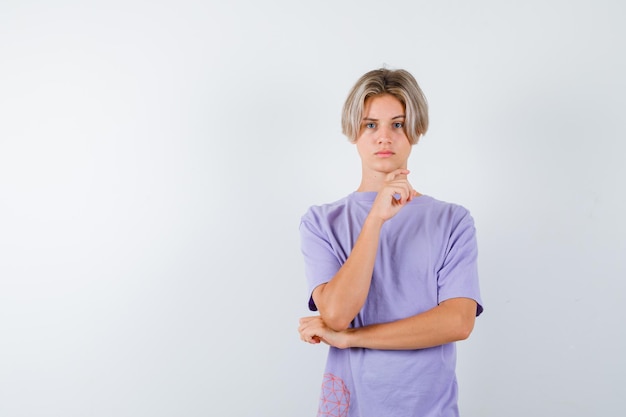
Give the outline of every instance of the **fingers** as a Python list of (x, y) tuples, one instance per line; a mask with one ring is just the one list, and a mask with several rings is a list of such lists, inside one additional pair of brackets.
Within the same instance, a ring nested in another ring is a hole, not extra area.
[(312, 344), (319, 344), (323, 340), (323, 336), (324, 324), (320, 316), (313, 316), (311, 317), (304, 317), (300, 319), (298, 330), (302, 341)]
[(400, 168), (388, 173), (385, 178), (387, 185), (393, 193), (394, 198), (397, 203), (403, 204), (413, 199), (418, 194), (407, 180), (407, 175), (411, 173), (408, 169)]
[(302, 341), (312, 344), (317, 344), (322, 343), (342, 349), (349, 347), (347, 337), (345, 332), (338, 332), (330, 329), (319, 315), (314, 317), (305, 317), (300, 320), (300, 325), (298, 329)]
[(416, 192), (411, 185), (407, 180), (395, 180), (386, 185), (386, 194), (392, 196), (394, 200), (393, 202), (398, 203), (402, 205), (411, 200), (416, 194)]
[(314, 330), (314, 326), (312, 326), (317, 317), (313, 316), (314, 317), (304, 317), (299, 320), (299, 324), (298, 331), (300, 335), (301, 340), (308, 343), (315, 344), (320, 343), (320, 338)]
[(388, 182), (392, 181), (396, 179), (396, 177), (401, 176), (405, 179), (406, 177), (410, 172), (409, 170), (404, 168), (394, 170), (386, 175), (385, 180)]

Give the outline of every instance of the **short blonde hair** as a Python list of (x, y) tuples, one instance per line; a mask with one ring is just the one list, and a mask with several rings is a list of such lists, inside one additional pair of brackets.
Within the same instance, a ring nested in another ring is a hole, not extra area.
[(342, 131), (352, 143), (356, 142), (360, 133), (365, 102), (369, 97), (385, 94), (390, 94), (399, 100), (405, 108), (405, 132), (411, 144), (416, 144), (421, 136), (425, 134), (428, 128), (428, 107), (426, 99), (416, 80), (408, 71), (400, 69), (394, 70), (382, 68), (366, 73), (358, 80), (350, 92), (343, 107), (342, 118)]

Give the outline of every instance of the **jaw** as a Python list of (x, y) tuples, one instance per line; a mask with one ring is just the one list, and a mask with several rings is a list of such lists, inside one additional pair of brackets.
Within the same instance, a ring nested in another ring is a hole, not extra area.
[(368, 173), (373, 174), (385, 175), (398, 169), (407, 169), (408, 163), (408, 159), (402, 159), (396, 155), (386, 158), (379, 158), (375, 157), (368, 160), (363, 159), (361, 160), (362, 172), (364, 174)]
[(406, 163), (402, 164), (397, 163), (395, 164), (385, 163), (387, 164), (377, 164), (373, 165), (369, 164), (362, 164), (362, 169), (361, 184), (358, 191), (378, 191), (383, 185), (388, 174), (400, 168), (404, 169), (408, 168)]

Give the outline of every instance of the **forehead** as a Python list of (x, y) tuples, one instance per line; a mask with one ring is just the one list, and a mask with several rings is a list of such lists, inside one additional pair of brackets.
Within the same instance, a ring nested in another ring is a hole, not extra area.
[(388, 118), (393, 118), (399, 116), (404, 116), (404, 106), (399, 99), (392, 95), (388, 94), (382, 94), (369, 97), (365, 100), (363, 111), (363, 118), (373, 118), (377, 119)]

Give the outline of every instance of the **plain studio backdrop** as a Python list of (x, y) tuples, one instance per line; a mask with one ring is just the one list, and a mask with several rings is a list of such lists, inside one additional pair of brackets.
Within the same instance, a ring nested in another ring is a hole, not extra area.
[(356, 149), (340, 134), (340, 109), (351, 85), (365, 72), (378, 67), (405, 68), (414, 74), (430, 101), (431, 129), (412, 153), (410, 180), (420, 192), (469, 207), (477, 223), (481, 284), (485, 308), (470, 339), (458, 344), (461, 414), (478, 417), (626, 415), (625, 255), (626, 101), (626, 7), (622, 1), (295, 1), (3, 1), (0, 5), (0, 416), (38, 416), (315, 416), (327, 347), (302, 344), (297, 333), (298, 318), (309, 314), (298, 230), (300, 217), (310, 205), (333, 201), (356, 189), (361, 175)]

